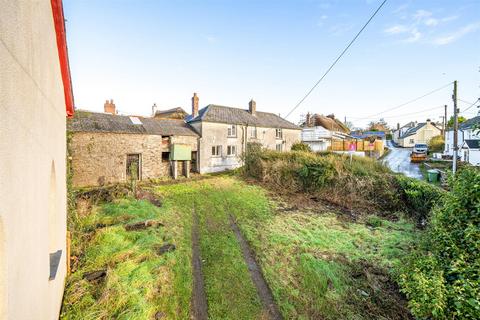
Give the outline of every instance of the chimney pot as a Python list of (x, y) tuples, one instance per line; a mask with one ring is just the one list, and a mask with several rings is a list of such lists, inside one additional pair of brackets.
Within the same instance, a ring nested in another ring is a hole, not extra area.
[(307, 112), (306, 119), (306, 127), (309, 127), (311, 124), (311, 116), (309, 112)]
[(104, 105), (104, 111), (105, 113), (109, 113), (115, 115), (116, 113), (116, 107), (114, 103), (113, 104), (113, 99), (110, 99), (110, 101), (108, 100), (107, 99)]
[(192, 117), (194, 118), (198, 116), (199, 106), (199, 99), (197, 95), (197, 93), (193, 93), (192, 102)]
[(249, 103), (249, 111), (252, 115), (256, 115), (256, 103), (252, 98)]

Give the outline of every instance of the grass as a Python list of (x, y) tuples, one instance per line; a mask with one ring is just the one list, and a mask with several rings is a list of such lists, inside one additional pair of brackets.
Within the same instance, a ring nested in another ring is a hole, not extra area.
[[(163, 204), (159, 209), (148, 202), (127, 198), (93, 207), (91, 213), (78, 218), (72, 245), (74, 255), (78, 257), (74, 272), (68, 279), (62, 315), (62, 319), (153, 319), (157, 312), (162, 312), (165, 319), (190, 319), (190, 302), (192, 290), (191, 243), (192, 211), (196, 210), (199, 217), (200, 244), (209, 314), (209, 319), (262, 319), (266, 318), (237, 241), (229, 225), (229, 214), (234, 215), (240, 228), (251, 245), (285, 319), (367, 319), (400, 318), (405, 314), (402, 299), (391, 280), (393, 270), (408, 249), (415, 236), (413, 225), (403, 219), (393, 222), (374, 216), (367, 216), (362, 221), (351, 222), (340, 219), (336, 214), (311, 208), (303, 210), (281, 211), (278, 207), (285, 204), (271, 198), (263, 188), (246, 183), (234, 177), (218, 177), (201, 181), (152, 187), (153, 191), (161, 197)], [(166, 226), (138, 231), (125, 231), (124, 224), (146, 219), (160, 220)], [(103, 281), (92, 283), (83, 278), (83, 273), (107, 268), (107, 275)], [(161, 255), (156, 254), (155, 247), (165, 243), (176, 244), (176, 251)], [(95, 229), (99, 224), (109, 225), (103, 228)]]

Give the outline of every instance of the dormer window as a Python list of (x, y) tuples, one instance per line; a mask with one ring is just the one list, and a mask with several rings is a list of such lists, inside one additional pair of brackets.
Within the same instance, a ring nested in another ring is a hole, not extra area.
[(229, 125), (228, 127), (227, 136), (230, 137), (236, 137), (237, 133), (236, 132), (236, 125)]

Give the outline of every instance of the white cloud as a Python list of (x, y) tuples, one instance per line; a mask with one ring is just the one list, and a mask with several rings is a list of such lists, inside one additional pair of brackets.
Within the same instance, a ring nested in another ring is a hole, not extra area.
[(217, 39), (215, 36), (211, 35), (204, 35), (203, 38), (209, 43), (214, 43), (218, 40)]
[(393, 26), (384, 30), (386, 33), (391, 34), (399, 34), (408, 32), (411, 29), (407, 26), (403, 25), (397, 25)]
[(438, 25), (439, 23), (439, 21), (437, 19), (433, 18), (427, 18), (429, 19), (425, 20), (424, 24), (427, 26), (433, 27)]
[(452, 33), (434, 39), (433, 43), (437, 45), (446, 45), (452, 43), (456, 41), (467, 34), (474, 32), (480, 29), (480, 22), (476, 22), (478, 23), (473, 23), (465, 26)]
[(440, 17), (436, 16), (430, 11), (421, 9), (409, 14), (405, 12), (407, 10), (407, 6), (401, 6), (396, 10), (398, 18), (402, 19), (402, 24), (396, 24), (384, 29), (385, 33), (393, 36), (398, 35), (408, 35), (408, 37), (400, 41), (406, 43), (413, 43), (421, 41), (439, 44), (446, 44), (453, 41), (465, 32), (472, 32), (467, 30), (466, 31), (460, 30), (456, 32), (437, 39), (434, 41), (431, 40), (435, 33), (438, 33), (439, 27), (441, 25), (457, 19), (459, 16), (455, 15)]
[(419, 20), (423, 20), (432, 16), (432, 13), (430, 11), (424, 10), (417, 10), (413, 16), (414, 19)]
[(405, 42), (410, 43), (418, 42), (422, 37), (422, 33), (420, 32), (415, 28), (413, 28), (410, 32), (410, 37), (409, 37), (403, 41)]

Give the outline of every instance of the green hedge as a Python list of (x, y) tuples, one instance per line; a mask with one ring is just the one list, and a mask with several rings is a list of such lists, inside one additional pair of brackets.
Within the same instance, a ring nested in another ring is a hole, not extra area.
[(437, 206), (433, 211), (428, 228), (417, 249), (406, 259), (400, 278), (401, 290), (408, 296), (410, 309), (417, 318), (446, 319), (480, 319), (480, 170), (472, 168), (465, 168), (458, 173), (454, 180), (451, 176), (449, 180), (450, 192), (445, 195), (441, 206)]
[(429, 218), (431, 210), (442, 200), (445, 193), (443, 189), (423, 181), (421, 181), (401, 175), (397, 175), (395, 176), (398, 186), (399, 198), (402, 200), (409, 215), (419, 223), (424, 223)]

